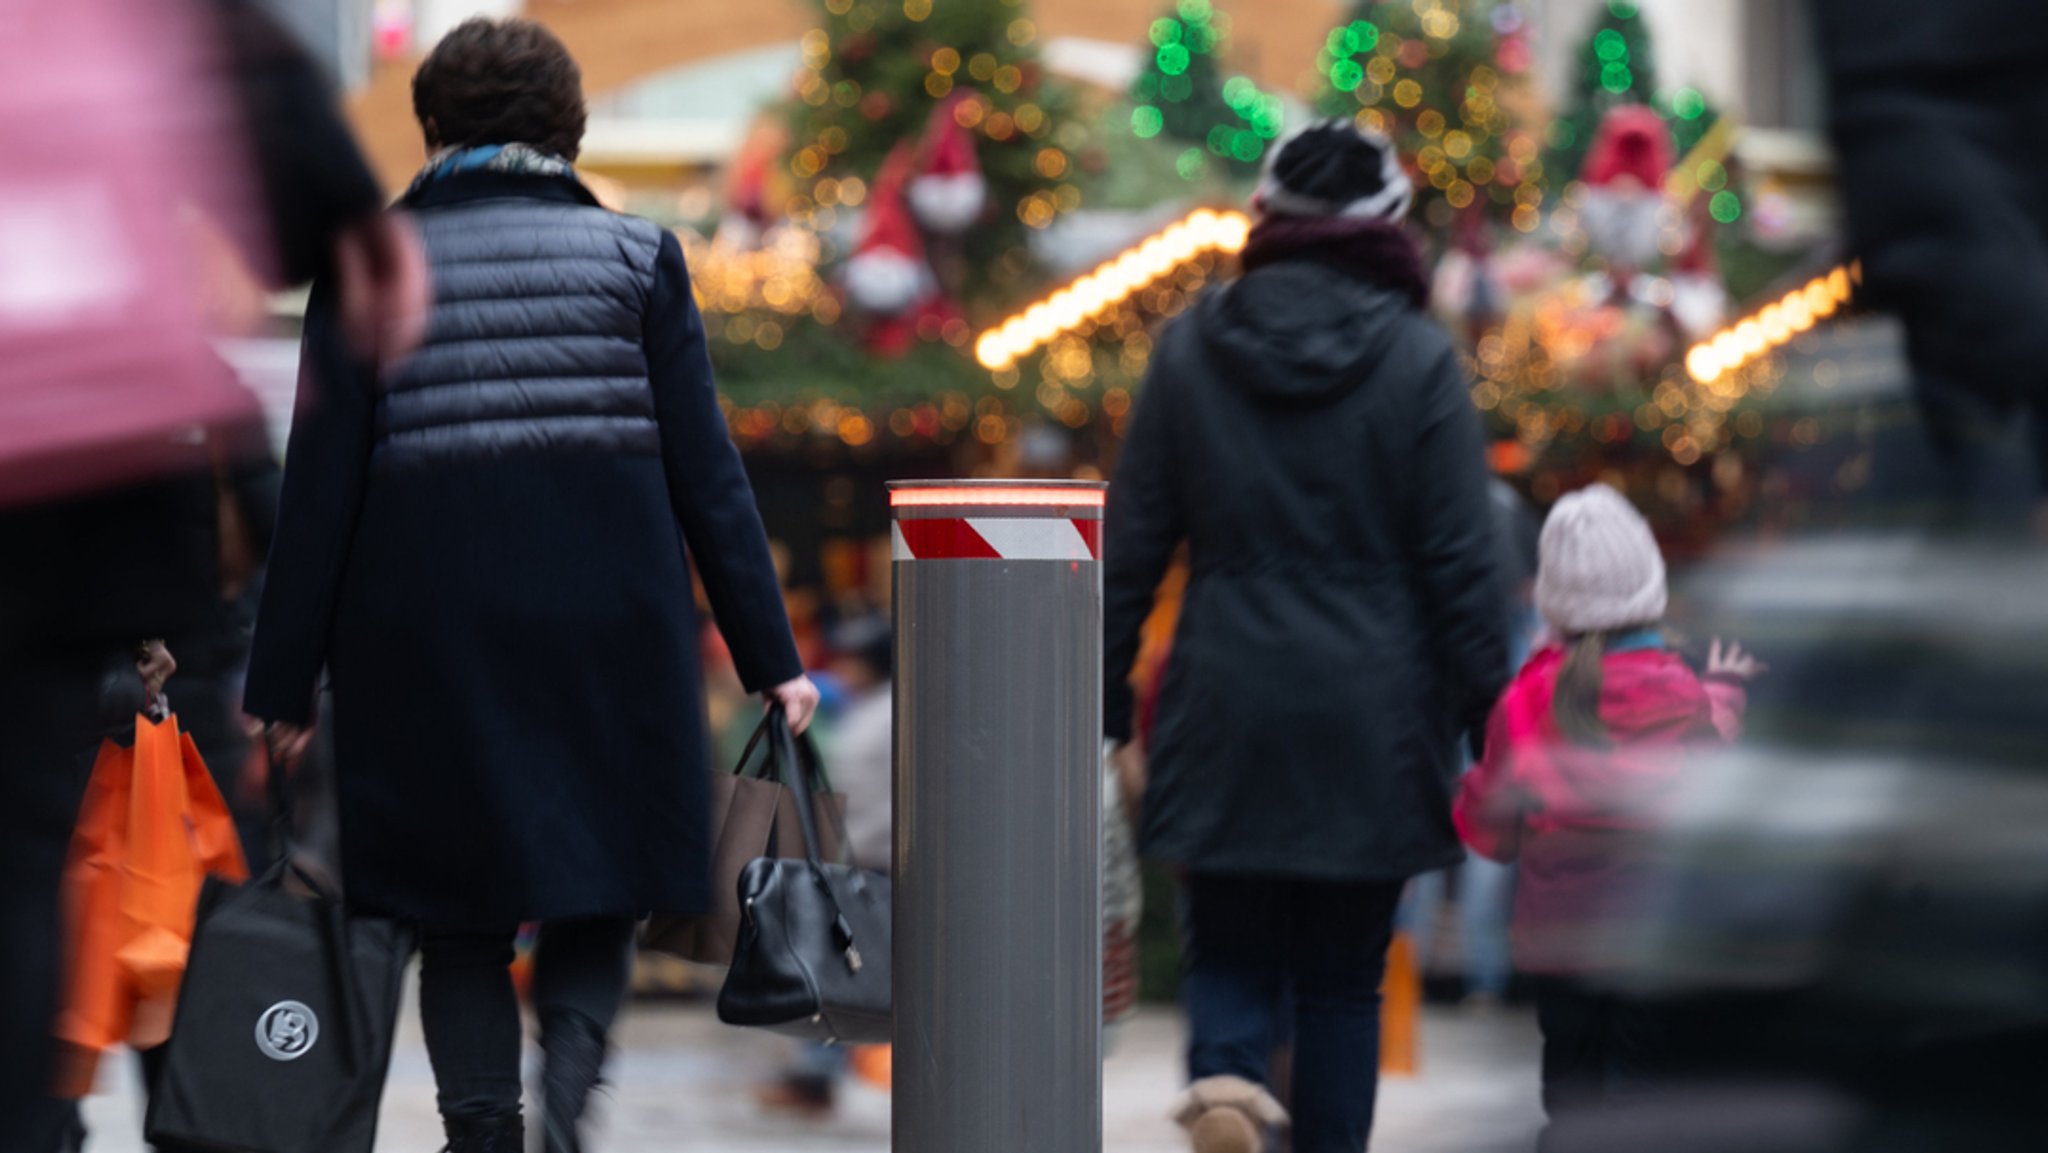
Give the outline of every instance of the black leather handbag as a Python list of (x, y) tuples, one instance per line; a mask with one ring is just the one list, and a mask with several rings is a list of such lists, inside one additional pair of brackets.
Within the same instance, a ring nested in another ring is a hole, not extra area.
[(752, 861), (740, 875), (739, 892), (742, 917), (734, 957), (718, 1001), (718, 1017), (728, 1024), (763, 1028), (812, 1040), (843, 1043), (886, 1043), (892, 1035), (890, 881), (885, 874), (822, 860), (813, 796), (828, 791), (813, 744), (793, 736), (779, 710), (771, 715), (770, 745), (779, 779), (800, 801), (795, 805), (807, 853), (802, 859), (763, 858)]

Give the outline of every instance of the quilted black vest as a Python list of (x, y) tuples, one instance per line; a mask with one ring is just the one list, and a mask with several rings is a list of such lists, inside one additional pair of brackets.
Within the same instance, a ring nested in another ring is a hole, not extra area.
[(373, 466), (381, 470), (533, 452), (660, 453), (660, 441), (643, 342), (643, 325), (662, 233), (653, 223), (587, 206), (506, 197), (420, 211), (417, 217), (434, 276), (434, 307), (423, 347), (382, 376), (376, 406)]

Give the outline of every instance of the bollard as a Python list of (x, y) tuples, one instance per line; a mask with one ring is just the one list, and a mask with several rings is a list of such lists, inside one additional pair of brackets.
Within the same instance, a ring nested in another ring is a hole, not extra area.
[(903, 482), (891, 485), (896, 666), (894, 777), (894, 1063), (893, 1144), (894, 1153), (1096, 1153), (1102, 1148), (1100, 839), (1101, 795), (1101, 483), (1033, 481)]

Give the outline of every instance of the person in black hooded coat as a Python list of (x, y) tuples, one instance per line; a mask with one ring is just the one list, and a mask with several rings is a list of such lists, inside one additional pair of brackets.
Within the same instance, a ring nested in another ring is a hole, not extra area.
[[(1127, 778), (1145, 776), (1141, 840), (1146, 854), (1184, 870), (1191, 1088), (1180, 1113), (1201, 1153), (1252, 1153), (1281, 1107), (1261, 1090), (1285, 1004), (1294, 1006), (1293, 1136), (1296, 1153), (1358, 1153), (1369, 1136), (1378, 1045), (1378, 987), (1396, 901), (1406, 878), (1463, 860), (1451, 819), (1458, 736), (1483, 718), (1506, 674), (1505, 630), (1480, 425), (1451, 341), (1422, 311), (1427, 292), (1418, 250), (1397, 224), (1412, 194), (1389, 145), (1340, 121), (1308, 128), (1284, 145), (1260, 194), (1241, 279), (1209, 294), (1163, 332), (1110, 489), (1105, 542), (1107, 729)], [(1146, 766), (1131, 740), (1130, 672), (1157, 586), (1183, 543), (1191, 570)]]

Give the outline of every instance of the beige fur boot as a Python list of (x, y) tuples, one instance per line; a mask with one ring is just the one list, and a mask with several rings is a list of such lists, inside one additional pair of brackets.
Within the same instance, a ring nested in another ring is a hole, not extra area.
[(1268, 1131), (1288, 1125), (1287, 1111), (1262, 1087), (1236, 1076), (1215, 1076), (1194, 1082), (1178, 1099), (1171, 1116), (1189, 1132), (1193, 1153), (1265, 1153)]

